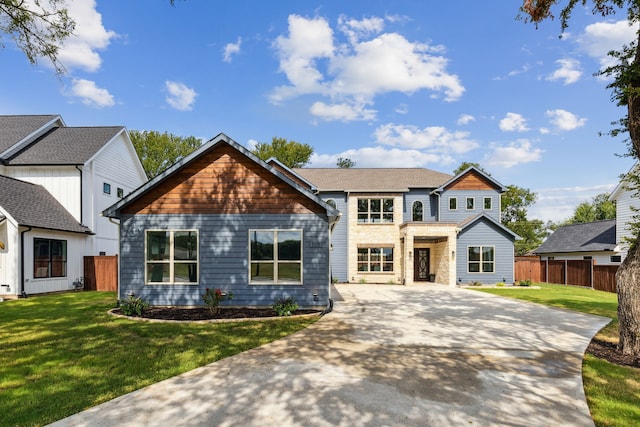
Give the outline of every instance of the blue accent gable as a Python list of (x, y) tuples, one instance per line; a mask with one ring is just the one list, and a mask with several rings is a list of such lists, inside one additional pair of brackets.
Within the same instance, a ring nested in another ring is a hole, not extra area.
[[(491, 284), (500, 282), (509, 283), (514, 283), (514, 243), (516, 236), (507, 229), (495, 222), (490, 218), (481, 216), (462, 229), (457, 238), (456, 275), (457, 284), (466, 284), (476, 281), (486, 284)], [(494, 246), (495, 266), (494, 273), (468, 273), (468, 246)]]
[[(222, 301), (221, 305), (234, 306), (271, 306), (276, 298), (293, 296), (300, 307), (327, 307), (330, 298), (329, 257), (329, 233), (327, 217), (312, 214), (290, 215), (266, 215), (254, 214), (244, 215), (196, 214), (192, 215), (123, 215), (121, 219), (120, 280), (119, 299), (126, 298), (131, 293), (141, 297), (152, 305), (169, 306), (200, 306), (204, 304), (202, 297), (206, 288), (218, 289), (234, 292), (233, 300)], [(303, 285), (249, 285), (249, 229), (303, 229)], [(199, 233), (199, 283), (192, 285), (149, 285), (144, 283), (145, 253), (145, 229), (196, 229)]]
[(331, 237), (332, 244), (331, 259), (331, 273), (332, 279), (342, 282), (348, 282), (348, 276), (348, 206), (347, 193), (343, 192), (324, 192), (319, 194), (320, 198), (326, 201), (330, 199), (335, 201), (337, 210), (342, 214), (341, 219), (334, 227)]
[[(445, 222), (458, 223), (472, 216), (483, 214), (490, 216), (500, 222), (500, 192), (496, 190), (449, 190), (443, 192), (440, 198), (441, 202), (441, 216), (440, 221)], [(452, 197), (457, 198), (457, 210), (449, 210), (449, 199)], [(491, 197), (491, 210), (484, 209), (484, 201), (485, 197)], [(467, 209), (466, 204), (467, 198), (474, 198), (474, 209)]]

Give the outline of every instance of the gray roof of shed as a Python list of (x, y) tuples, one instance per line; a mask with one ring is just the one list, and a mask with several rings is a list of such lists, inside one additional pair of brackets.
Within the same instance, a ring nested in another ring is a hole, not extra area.
[(616, 246), (616, 220), (604, 220), (595, 222), (585, 223), (573, 224), (560, 227), (553, 232), (542, 245), (533, 252), (537, 254), (552, 253), (586, 252), (613, 251)]
[(54, 164), (67, 165), (77, 165), (84, 164), (119, 133), (125, 128), (121, 126), (111, 126), (107, 127), (55, 127), (14, 155), (10, 158), (5, 160), (8, 165), (50, 165)]
[(0, 206), (17, 221), (19, 225), (55, 230), (87, 234), (91, 234), (91, 230), (77, 221), (44, 187), (9, 177), (0, 175)]
[(52, 121), (59, 116), (53, 115), (2, 115), (0, 118), (0, 153), (1, 153)]
[(423, 168), (295, 168), (293, 171), (316, 186), (319, 191), (347, 191), (370, 192), (405, 192), (412, 188), (436, 188), (450, 180), (453, 175), (443, 173)]

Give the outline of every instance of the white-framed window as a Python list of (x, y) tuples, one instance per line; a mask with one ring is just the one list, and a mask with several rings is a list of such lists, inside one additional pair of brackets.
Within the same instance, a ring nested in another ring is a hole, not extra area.
[(424, 219), (424, 212), (423, 203), (420, 201), (416, 201), (413, 203), (412, 210), (412, 221), (423, 221)]
[(492, 198), (490, 197), (484, 197), (483, 204), (484, 209), (487, 210), (491, 210), (492, 208)]
[(495, 273), (495, 246), (468, 246), (468, 273)]
[(145, 283), (150, 284), (198, 284), (199, 244), (198, 230), (145, 230)]
[(34, 238), (34, 263), (33, 278), (67, 277), (67, 241), (54, 239), (40, 238)]
[(621, 255), (614, 255), (610, 256), (610, 262), (613, 263), (618, 263), (622, 262), (622, 258)]
[(466, 209), (469, 210), (473, 210), (475, 207), (475, 198), (473, 197), (467, 197), (466, 200)]
[(357, 268), (358, 272), (393, 272), (393, 247), (359, 247), (357, 254)]
[(391, 198), (359, 198), (357, 201), (358, 223), (393, 223), (394, 200)]
[(457, 198), (455, 197), (449, 197), (449, 210), (457, 210)]
[(104, 182), (103, 185), (103, 193), (106, 194), (111, 194), (111, 184)]
[(251, 229), (249, 233), (249, 272), (251, 284), (301, 284), (303, 278), (302, 259), (303, 249), (303, 231), (299, 229)]
[(119, 198), (123, 198), (124, 196), (124, 189), (122, 188), (117, 188), (117, 197)]

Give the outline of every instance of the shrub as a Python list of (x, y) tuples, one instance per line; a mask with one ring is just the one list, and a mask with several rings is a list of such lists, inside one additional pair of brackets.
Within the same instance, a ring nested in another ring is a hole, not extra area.
[(219, 305), (221, 301), (226, 300), (230, 300), (233, 298), (233, 294), (230, 292), (226, 292), (226, 293), (219, 289), (212, 289), (206, 288), (203, 298), (205, 305), (207, 305), (210, 311), (215, 314), (219, 313)]
[(494, 286), (499, 287), (504, 287), (505, 285), (505, 283), (503, 282), (499, 282)]
[(134, 297), (133, 295), (129, 295), (127, 300), (119, 302), (122, 313), (128, 316), (135, 316), (140, 317), (143, 313), (150, 305), (140, 297)]
[(482, 283), (478, 281), (473, 281), (469, 283), (469, 286), (473, 286), (476, 287), (482, 286)]
[(359, 280), (360, 285), (361, 284), (365, 284), (367, 283), (366, 279), (362, 278)]
[(278, 316), (289, 316), (293, 313), (298, 309), (298, 305), (293, 297), (289, 297), (285, 298), (280, 298), (276, 299), (272, 307)]
[(525, 280), (520, 280), (518, 284), (518, 286), (520, 286), (527, 287), (532, 285), (532, 284), (531, 280), (527, 280), (529, 279)]

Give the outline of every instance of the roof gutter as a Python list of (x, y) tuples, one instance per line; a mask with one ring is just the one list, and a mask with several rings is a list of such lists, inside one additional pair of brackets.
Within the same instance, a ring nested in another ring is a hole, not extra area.
[(28, 297), (25, 290), (25, 261), (24, 238), (24, 234), (32, 230), (32, 226), (28, 226), (28, 229), (24, 230), (20, 232), (20, 245), (21, 251), (20, 266), (21, 270), (20, 285), (20, 295), (24, 298)]

